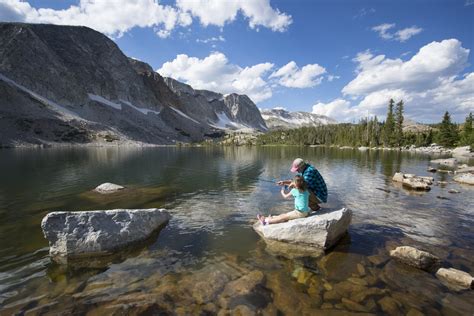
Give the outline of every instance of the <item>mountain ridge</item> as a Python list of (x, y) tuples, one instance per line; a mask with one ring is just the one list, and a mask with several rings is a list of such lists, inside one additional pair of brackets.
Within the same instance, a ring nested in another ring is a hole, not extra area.
[[(6, 147), (31, 144), (55, 144), (66, 143), (73, 144), (106, 143), (129, 144), (173, 144), (177, 142), (196, 142), (221, 135), (228, 129), (236, 129), (232, 124), (219, 126), (217, 114), (208, 118), (206, 114), (212, 109), (222, 106), (231, 123), (240, 124), (250, 129), (265, 130), (266, 126), (255, 104), (245, 95), (227, 101), (223, 98), (220, 105), (207, 100), (200, 106), (208, 112), (192, 112), (196, 104), (174, 92), (167, 84), (164, 78), (145, 63), (125, 56), (116, 44), (106, 36), (87, 27), (18, 23), (0, 23), (0, 119), (0, 145)], [(232, 107), (247, 114), (232, 116)], [(245, 121), (256, 114), (261, 120)]]

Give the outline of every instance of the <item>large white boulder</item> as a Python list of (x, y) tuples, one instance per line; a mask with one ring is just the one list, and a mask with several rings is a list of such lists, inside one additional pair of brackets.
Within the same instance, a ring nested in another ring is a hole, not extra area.
[(348, 229), (352, 218), (352, 210), (345, 208), (343, 209), (321, 213), (317, 213), (308, 217), (288, 221), (283, 223), (263, 225), (259, 222), (255, 223), (253, 227), (256, 232), (262, 237), (266, 239), (311, 246), (317, 248), (328, 249), (335, 245)]
[(454, 181), (465, 184), (474, 185), (474, 174), (472, 173), (464, 173), (456, 175), (453, 179), (454, 179)]
[(41, 225), (44, 236), (49, 242), (51, 258), (59, 262), (67, 262), (67, 259), (84, 258), (89, 256), (108, 255), (118, 250), (149, 238), (170, 219), (170, 215), (165, 209), (123, 209), (73, 212), (53, 212), (46, 215), (43, 219)]

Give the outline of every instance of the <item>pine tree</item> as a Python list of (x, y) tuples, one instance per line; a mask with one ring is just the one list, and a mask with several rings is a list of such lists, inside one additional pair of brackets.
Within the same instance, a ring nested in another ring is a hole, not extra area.
[(383, 132), (384, 134), (384, 145), (389, 147), (393, 145), (393, 143), (395, 123), (393, 111), (394, 104), (394, 100), (390, 99), (388, 107), (387, 117), (385, 123)]
[(395, 142), (397, 146), (401, 146), (403, 141), (403, 126), (404, 116), (403, 118), (404, 104), (402, 99), (401, 101), (397, 103), (395, 111)]
[(440, 126), (439, 135), (439, 143), (444, 146), (447, 147), (454, 147), (458, 140), (458, 135), (457, 126), (451, 122), (451, 120), (450, 115), (448, 111), (446, 111), (443, 117), (443, 119)]
[(464, 145), (470, 145), (472, 150), (474, 147), (474, 135), (473, 124), (474, 120), (473, 115), (474, 114), (470, 113), (469, 114), (466, 118), (464, 125), (462, 134), (461, 139), (461, 144)]

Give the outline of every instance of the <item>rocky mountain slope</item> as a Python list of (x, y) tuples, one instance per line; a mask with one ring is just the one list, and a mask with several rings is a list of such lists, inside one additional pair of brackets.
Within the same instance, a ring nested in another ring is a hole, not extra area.
[(147, 64), (125, 56), (113, 41), (101, 33), (85, 27), (14, 23), (0, 23), (0, 146), (17, 146), (33, 144), (78, 143), (133, 143), (172, 144), (177, 141), (189, 142), (222, 135), (226, 129), (246, 129), (265, 130), (266, 126), (256, 106), (247, 96), (237, 95), (224, 96), (208, 91), (193, 90), (189, 85), (184, 90), (192, 91), (189, 95), (177, 87), (187, 86), (169, 78), (165, 80)]
[(283, 109), (275, 108), (277, 109), (266, 110), (262, 110), (261, 114), (266, 123), (267, 127), (272, 130), (285, 129), (290, 129), (295, 128), (317, 126), (321, 125), (334, 124), (338, 123), (333, 119), (326, 116), (301, 111), (297, 112), (290, 112)]

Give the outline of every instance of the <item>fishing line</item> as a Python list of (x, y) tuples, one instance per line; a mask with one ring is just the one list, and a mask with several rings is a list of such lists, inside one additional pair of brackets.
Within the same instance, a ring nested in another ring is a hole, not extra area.
[[(189, 168), (180, 167), (170, 166), (165, 165), (166, 168), (177, 169), (186, 171), (190, 171), (194, 172), (210, 174), (215, 175), (215, 173), (213, 172), (202, 170), (195, 169)], [(239, 175), (239, 177), (248, 179), (253, 180), (258, 180), (263, 182), (274, 183), (275, 185), (276, 181), (274, 180), (263, 179), (256, 177), (251, 177), (243, 176)]]

